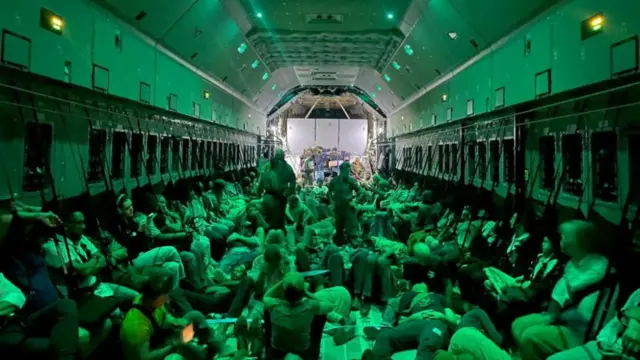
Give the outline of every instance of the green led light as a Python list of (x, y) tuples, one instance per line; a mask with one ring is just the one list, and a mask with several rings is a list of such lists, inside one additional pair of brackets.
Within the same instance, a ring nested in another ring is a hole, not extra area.
[(267, 80), (269, 78), (269, 74), (266, 72), (265, 72), (262, 77), (263, 80)]
[(263, 18), (263, 13), (261, 12), (257, 12), (256, 15), (258, 18)]
[(401, 67), (399, 63), (398, 65), (398, 63), (394, 61), (392, 64), (392, 65), (396, 70), (400, 70)]
[(394, 14), (390, 12), (388, 13), (387, 13), (386, 17), (388, 18), (386, 19), (390, 19), (388, 20), (394, 19)]
[(252, 64), (253, 65), (251, 65), (253, 69), (256, 69), (260, 64), (259, 60), (255, 60)]
[(375, 93), (371, 93), (370, 95), (373, 99), (374, 97), (375, 99), (376, 95)]
[(385, 81), (388, 82), (392, 81), (391, 80), (390, 76), (386, 74), (384, 74), (384, 77), (383, 75)]
[(238, 47), (237, 51), (241, 54), (245, 53), (248, 47), (245, 43), (243, 43)]
[(407, 44), (404, 47), (404, 49), (405, 53), (409, 56), (413, 55), (414, 52), (411, 46)]
[(376, 90), (378, 91), (382, 91), (382, 87), (380, 85), (376, 85)]
[(277, 89), (277, 84), (273, 84), (271, 88), (273, 92), (274, 91)]

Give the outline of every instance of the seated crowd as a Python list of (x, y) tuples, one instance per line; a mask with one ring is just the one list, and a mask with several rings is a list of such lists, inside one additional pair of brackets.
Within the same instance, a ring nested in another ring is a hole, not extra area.
[[(322, 184), (301, 187), (280, 150), (264, 167), (236, 182), (231, 178), (194, 181), (184, 197), (149, 192), (138, 200), (125, 193), (115, 195), (114, 216), (97, 219), (77, 208), (57, 214), (13, 201), (0, 218), (0, 346), (4, 359), (33, 355), (54, 359), (104, 358), (113, 356), (131, 360), (181, 359), (318, 359), (323, 332), (341, 347), (362, 334), (374, 344), (362, 353), (362, 359), (390, 359), (397, 353), (413, 350), (415, 359), (634, 359), (640, 352), (640, 290), (620, 292), (616, 285), (621, 277), (604, 253), (603, 243), (589, 222), (575, 219), (552, 228), (521, 212), (506, 221), (492, 218), (488, 211), (441, 200), (417, 183), (409, 187), (378, 175), (366, 181), (355, 181), (348, 162), (342, 163), (340, 174)], [(359, 326), (375, 307), (383, 316), (379, 324)]]

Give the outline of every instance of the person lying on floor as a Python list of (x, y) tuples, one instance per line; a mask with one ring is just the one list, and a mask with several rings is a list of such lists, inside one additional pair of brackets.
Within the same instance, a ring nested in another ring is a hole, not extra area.
[[(374, 348), (365, 350), (362, 355), (362, 360), (386, 360), (391, 359), (392, 355), (401, 351), (417, 349), (416, 360), (431, 360), (436, 352), (441, 349), (448, 341), (450, 334), (449, 324), (444, 319), (428, 318), (427, 314), (444, 313), (446, 305), (445, 296), (430, 292), (425, 284), (414, 286), (413, 291), (405, 293), (399, 301), (403, 306), (398, 311), (401, 315), (397, 320), (397, 325), (393, 327), (380, 327), (378, 335), (376, 330), (367, 329), (365, 333), (372, 337), (375, 336)], [(385, 312), (385, 319), (389, 324), (393, 324), (397, 315), (393, 309), (388, 308)]]
[(425, 318), (439, 319), (447, 323), (452, 332), (452, 336), (447, 351), (439, 351), (434, 358), (442, 360), (447, 359), (483, 360), (487, 359), (496, 360), (510, 360), (508, 353), (502, 349), (503, 343), (503, 337), (488, 314), (478, 304), (480, 298), (478, 294), (482, 292), (482, 285), (475, 282), (462, 280), (458, 282), (459, 298), (453, 296), (451, 309), (447, 308), (443, 313), (431, 312), (424, 314)]
[(285, 275), (284, 279), (273, 286), (264, 296), (265, 310), (270, 312), (271, 328), (271, 339), (266, 339), (275, 351), (275, 359), (283, 358), (290, 354), (294, 354), (304, 359), (309, 359), (309, 351), (311, 347), (311, 326), (315, 317), (321, 315), (326, 315), (328, 322), (335, 323), (346, 327), (335, 335), (334, 339), (338, 345), (342, 345), (355, 336), (354, 324), (349, 315), (350, 297), (345, 288), (326, 289), (314, 294), (309, 293), (305, 288), (304, 276), (297, 272), (291, 272)]

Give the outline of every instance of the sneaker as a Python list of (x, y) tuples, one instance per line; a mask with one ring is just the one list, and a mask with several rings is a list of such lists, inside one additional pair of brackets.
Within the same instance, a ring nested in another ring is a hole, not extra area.
[(370, 340), (375, 340), (380, 332), (384, 329), (387, 328), (391, 328), (391, 326), (387, 325), (368, 325), (370, 326), (366, 326), (363, 328), (363, 332), (366, 338)]
[(335, 345), (339, 346), (343, 345), (347, 343), (356, 337), (356, 331), (355, 326), (347, 326), (340, 329), (339, 329), (333, 337), (333, 342), (334, 340)]
[(368, 317), (369, 314), (371, 309), (371, 304), (367, 303), (362, 303), (360, 307), (360, 314), (362, 318)]

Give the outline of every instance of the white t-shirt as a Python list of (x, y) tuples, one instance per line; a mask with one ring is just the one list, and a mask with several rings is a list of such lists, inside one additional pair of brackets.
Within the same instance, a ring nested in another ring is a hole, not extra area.
[[(99, 249), (87, 238), (83, 235), (77, 243), (67, 238), (69, 251), (67, 251), (65, 240), (61, 235), (57, 235), (57, 242), (50, 238), (43, 246), (45, 253), (45, 260), (48, 266), (58, 269), (63, 269), (69, 261), (69, 253), (73, 264), (82, 264), (90, 260), (93, 255), (100, 254)], [(113, 291), (107, 286), (100, 284), (94, 293), (101, 297), (109, 297), (114, 295)], [(92, 287), (98, 280), (96, 276), (88, 276), (79, 284), (80, 288)]]

